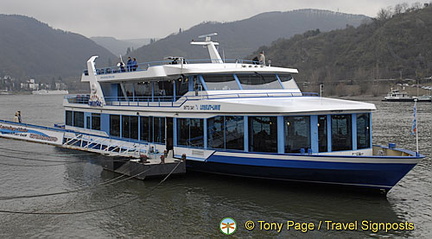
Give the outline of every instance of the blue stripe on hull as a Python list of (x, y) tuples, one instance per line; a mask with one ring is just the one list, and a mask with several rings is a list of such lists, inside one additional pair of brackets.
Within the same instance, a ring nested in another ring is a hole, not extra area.
[(413, 168), (416, 164), (399, 164), (391, 163), (387, 164), (379, 163), (356, 163), (322, 162), (316, 162), (296, 160), (281, 160), (273, 159), (245, 158), (214, 155), (204, 162), (200, 162), (191, 160), (187, 160), (188, 170), (224, 174), (236, 176), (250, 177), (268, 179), (294, 181), (320, 183), (335, 184), (384, 189), (388, 190), (392, 187)]

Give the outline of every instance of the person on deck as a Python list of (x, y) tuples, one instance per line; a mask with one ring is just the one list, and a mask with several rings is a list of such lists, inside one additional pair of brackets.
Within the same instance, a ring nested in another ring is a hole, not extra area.
[(19, 122), (18, 113), (19, 112), (16, 112), (13, 119), (14, 122)]
[(18, 117), (18, 122), (21, 123), (22, 123), (22, 120), (21, 111), (17, 111)]
[(265, 65), (265, 56), (263, 51), (261, 51), (259, 55), (259, 62), (261, 65)]
[(131, 57), (128, 57), (127, 64), (127, 71), (132, 71), (132, 61)]
[(137, 67), (138, 69), (138, 64), (136, 58), (133, 58), (132, 65), (132, 70), (135, 71), (136, 71)]

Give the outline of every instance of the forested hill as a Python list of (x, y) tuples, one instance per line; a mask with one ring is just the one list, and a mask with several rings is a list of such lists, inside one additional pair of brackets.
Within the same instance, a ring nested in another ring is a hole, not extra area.
[(370, 19), (363, 15), (355, 15), (332, 12), (323, 10), (305, 9), (285, 12), (270, 12), (257, 15), (248, 19), (232, 22), (223, 23), (213, 22), (208, 22), (197, 25), (188, 30), (173, 34), (152, 44), (144, 46), (131, 53), (131, 56), (137, 57), (141, 61), (159, 61), (168, 56), (181, 56), (191, 59), (207, 59), (208, 55), (207, 51), (198, 48), (189, 44), (192, 39), (198, 40), (197, 37), (201, 35), (210, 33), (217, 32), (219, 36), (212, 38), (220, 42), (220, 53), (228, 59), (232, 59), (243, 58), (251, 53), (261, 46), (271, 44), (274, 40), (284, 37), (288, 37), (305, 32), (305, 31), (318, 28), (322, 31), (326, 31), (345, 28), (348, 25), (357, 26)]
[(369, 24), (364, 24), (356, 28), (350, 27), (325, 33), (316, 30), (297, 35), (289, 39), (281, 39), (275, 42), (269, 47), (265, 47), (256, 51), (254, 56), (261, 50), (265, 50), (267, 59), (271, 59), (274, 65), (297, 67), (301, 73), (296, 77), (301, 82), (317, 85), (323, 83), (336, 86), (342, 82), (346, 84), (357, 84), (365, 86), (360, 89), (360, 94), (366, 93), (372, 87), (369, 87), (375, 79), (404, 79), (408, 78), (420, 80), (431, 76), (432, 62), (432, 6), (426, 6), (422, 8), (411, 8), (396, 12), (383, 12)]
[(0, 15), (0, 76), (9, 75), (14, 78), (21, 80), (31, 77), (42, 78), (54, 78), (73, 76), (78, 77), (86, 65), (86, 61), (93, 55), (98, 55), (106, 61), (111, 58), (115, 62), (117, 58), (106, 49), (98, 45), (91, 40), (81, 35), (54, 29), (47, 25), (33, 18), (17, 15)]

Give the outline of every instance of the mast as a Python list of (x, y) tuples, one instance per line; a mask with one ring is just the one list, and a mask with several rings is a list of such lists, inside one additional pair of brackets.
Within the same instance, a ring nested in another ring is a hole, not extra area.
[(217, 35), (217, 33), (212, 33), (210, 34), (202, 35), (197, 38), (205, 38), (205, 41), (201, 42), (196, 42), (192, 41), (191, 44), (194, 45), (201, 45), (205, 47), (207, 47), (212, 63), (223, 63), (223, 61), (216, 47), (219, 43), (211, 41), (211, 37)]
[(91, 89), (90, 98), (88, 104), (91, 106), (104, 106), (105, 104), (104, 96), (100, 84), (97, 79), (96, 74), (97, 76), (95, 65), (95, 61), (98, 56), (92, 56), (87, 62), (87, 68), (89, 77), (90, 89)]

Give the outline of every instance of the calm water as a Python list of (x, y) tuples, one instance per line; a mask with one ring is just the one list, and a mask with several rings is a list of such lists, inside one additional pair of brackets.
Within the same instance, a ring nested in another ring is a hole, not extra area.
[[(195, 174), (172, 178), (157, 187), (160, 179), (143, 181), (133, 180), (120, 181), (119, 175), (104, 171), (99, 165), (100, 156), (87, 153), (59, 149), (51, 146), (8, 140), (0, 138), (0, 210), (5, 211), (43, 213), (34, 214), (0, 213), (0, 238), (209, 238), (224, 237), (219, 228), (220, 221), (226, 217), (233, 217), (239, 226), (233, 237), (323, 238), (432, 238), (432, 179), (431, 160), (432, 104), (419, 102), (418, 107), (421, 152), (428, 156), (388, 193), (387, 198), (352, 192), (242, 179)], [(410, 134), (412, 115), (412, 103), (393, 103), (370, 101), (377, 105), (378, 111), (373, 115), (374, 143), (379, 144), (395, 143), (399, 146), (415, 150), (415, 139)], [(62, 96), (20, 96), (0, 95), (0, 119), (12, 120), (15, 110), (21, 110), (24, 122), (48, 126), (63, 121)], [(260, 230), (247, 231), (243, 225), (247, 220), (283, 223), (289, 220), (316, 224), (320, 221), (349, 222), (359, 221), (413, 223), (416, 228), (412, 231), (371, 232), (359, 229), (354, 231), (332, 230), (314, 230), (306, 232), (284, 229), (280, 232)], [(80, 189), (85, 190), (52, 196), (6, 200), (5, 196), (34, 195), (70, 191)], [(60, 215), (42, 214), (48, 212)]]

